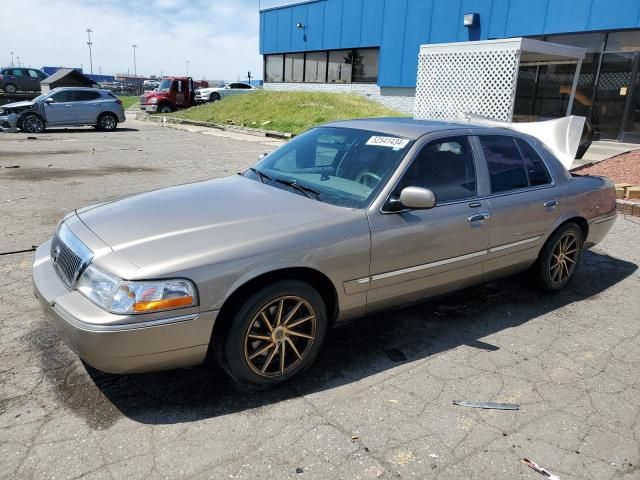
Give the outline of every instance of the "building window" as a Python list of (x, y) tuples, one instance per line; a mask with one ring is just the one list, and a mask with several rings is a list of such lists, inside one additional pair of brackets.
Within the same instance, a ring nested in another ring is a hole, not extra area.
[(378, 67), (379, 49), (356, 49), (353, 54), (352, 75), (352, 81), (355, 83), (374, 83), (377, 81), (378, 71)]
[(323, 83), (326, 81), (327, 67), (327, 52), (310, 52), (306, 54), (305, 67), (305, 77), (304, 81), (308, 83)]
[(378, 78), (379, 58), (379, 48), (368, 48), (366, 49), (351, 49), (331, 51), (318, 51), (303, 53), (289, 53), (282, 55), (265, 55), (264, 66), (265, 70), (264, 75), (265, 81), (274, 83), (278, 82), (335, 83), (376, 83)]
[(304, 63), (305, 53), (297, 53), (295, 54), (286, 54), (285, 57), (284, 82), (304, 82)]
[(606, 51), (627, 52), (633, 52), (640, 51), (640, 31), (625, 31), (623, 32), (613, 32), (608, 35), (606, 46)]
[(283, 59), (283, 55), (267, 55), (265, 62), (265, 82), (283, 82), (283, 72), (284, 68)]
[(329, 52), (328, 69), (328, 74), (327, 81), (330, 83), (351, 83), (352, 73), (353, 50), (341, 50), (337, 51), (333, 51)]

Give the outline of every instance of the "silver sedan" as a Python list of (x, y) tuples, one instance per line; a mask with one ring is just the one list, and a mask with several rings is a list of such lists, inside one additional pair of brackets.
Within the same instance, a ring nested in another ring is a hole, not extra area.
[(527, 270), (542, 289), (554, 293), (572, 281), (584, 249), (595, 245), (606, 235), (616, 218), (614, 184), (601, 177), (573, 177), (542, 143), (529, 136), (498, 128), (405, 119), (374, 119), (338, 122), (310, 130), (271, 153), (241, 175), (159, 190), (73, 211), (62, 219), (52, 239), (37, 249), (33, 270), (35, 289), (43, 310), (70, 348), (96, 368), (109, 372), (137, 372), (191, 366), (215, 359), (242, 386), (262, 389), (286, 380), (306, 369), (317, 355), (329, 327), (380, 310), (399, 306)]

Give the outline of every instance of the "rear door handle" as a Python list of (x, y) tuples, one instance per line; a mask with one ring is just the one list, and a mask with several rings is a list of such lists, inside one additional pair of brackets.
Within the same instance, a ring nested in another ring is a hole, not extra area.
[(487, 219), (491, 216), (486, 212), (482, 212), (468, 217), (468, 221), (471, 222), (482, 221)]
[(551, 200), (544, 203), (544, 207), (547, 208), (554, 207), (558, 205), (558, 202), (555, 200)]

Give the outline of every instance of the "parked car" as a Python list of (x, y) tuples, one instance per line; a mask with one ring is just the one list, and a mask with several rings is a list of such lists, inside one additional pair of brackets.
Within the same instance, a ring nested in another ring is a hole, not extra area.
[(220, 87), (204, 88), (196, 90), (195, 95), (195, 99), (196, 103), (214, 102), (226, 97), (242, 94), (249, 93), (256, 91), (256, 88), (246, 83), (238, 82), (231, 83), (227, 83)]
[(59, 87), (30, 101), (24, 101), (7, 104), (0, 108), (0, 126), (10, 127), (10, 118), (15, 118), (18, 128), (28, 133), (40, 133), (49, 127), (90, 125), (102, 130), (114, 130), (118, 124), (125, 121), (124, 109), (121, 101), (108, 90), (91, 88), (69, 87)]
[(169, 113), (177, 110), (192, 107), (195, 103), (195, 92), (199, 85), (203, 85), (207, 82), (193, 80), (191, 77), (166, 77), (161, 80), (158, 87), (154, 91), (146, 92), (140, 96), (140, 104), (141, 110), (151, 113)]
[(49, 76), (45, 73), (37, 69), (20, 67), (21, 68), (11, 67), (0, 69), (0, 88), (4, 90), (7, 94), (12, 94), (18, 91), (40, 91), (41, 89), (40, 82)]
[(113, 202), (71, 211), (62, 219), (52, 239), (37, 248), (33, 270), (34, 289), (47, 318), (55, 325), (69, 346), (89, 364), (107, 372), (138, 372), (190, 366), (214, 357), (238, 383), (253, 388), (269, 387), (302, 372), (316, 358), (328, 327), (379, 310), (407, 305), (430, 297), (527, 270), (545, 291), (556, 292), (572, 280), (583, 251), (602, 240), (616, 219), (614, 183), (602, 177), (573, 177), (537, 139), (506, 129), (398, 118), (342, 121), (315, 128), (291, 140), (240, 175), (152, 191)]

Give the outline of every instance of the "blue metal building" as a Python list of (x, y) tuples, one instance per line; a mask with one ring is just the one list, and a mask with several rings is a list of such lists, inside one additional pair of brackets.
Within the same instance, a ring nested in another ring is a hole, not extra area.
[[(313, 0), (260, 10), (260, 51), (264, 58), (265, 88), (362, 89), (364, 93), (385, 96), (410, 96), (415, 87), (419, 46), (425, 44), (524, 36), (585, 47), (589, 54), (582, 68), (578, 105), (599, 129), (603, 138), (631, 140), (640, 136), (640, 0)], [(526, 65), (521, 68), (516, 112), (523, 115), (552, 116), (561, 111), (563, 79), (568, 78), (574, 65)]]

